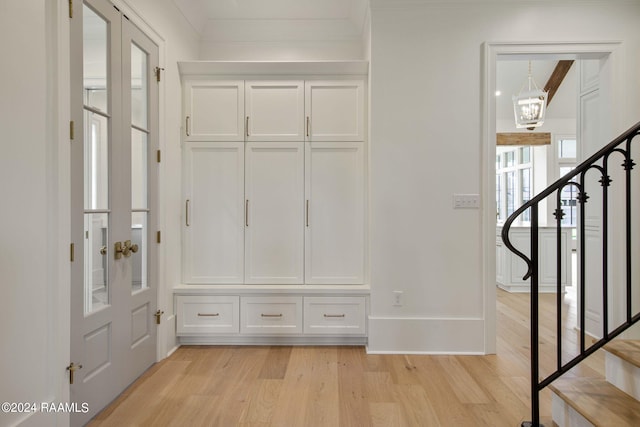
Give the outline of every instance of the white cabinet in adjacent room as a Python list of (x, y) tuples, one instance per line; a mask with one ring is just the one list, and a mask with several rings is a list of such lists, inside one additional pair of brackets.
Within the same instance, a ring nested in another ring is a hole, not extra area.
[(245, 81), (245, 109), (246, 141), (304, 141), (304, 81)]
[(243, 283), (244, 245), (244, 142), (219, 142), (213, 143), (197, 142), (186, 144), (184, 150), (185, 184), (183, 271), (185, 283)]
[(305, 284), (363, 284), (364, 266), (364, 164), (363, 145), (359, 142), (307, 142), (306, 146), (305, 237)]
[(304, 230), (304, 142), (250, 142), (246, 144), (245, 163), (245, 284), (303, 284)]
[(184, 83), (184, 98), (185, 120), (183, 124), (184, 128), (185, 141), (243, 141), (245, 132), (244, 113), (244, 81), (240, 80), (195, 80)]
[(364, 108), (364, 82), (360, 80), (336, 80), (334, 81), (306, 81), (305, 86), (305, 98), (306, 132), (307, 140), (314, 141), (364, 141), (364, 123), (365, 119)]

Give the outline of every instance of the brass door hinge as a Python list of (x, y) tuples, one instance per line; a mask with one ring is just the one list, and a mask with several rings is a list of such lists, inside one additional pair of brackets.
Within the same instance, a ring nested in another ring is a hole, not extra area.
[(69, 18), (73, 18), (73, 0), (69, 0), (68, 2), (69, 6)]
[(75, 124), (73, 120), (71, 120), (69, 130), (70, 140), (74, 140), (75, 134)]
[(165, 69), (160, 67), (155, 67), (154, 71), (155, 71), (156, 78), (157, 82), (160, 82), (161, 80), (161, 71), (162, 71)]
[(156, 239), (158, 244), (161, 243), (161, 231), (157, 231), (157, 239)]
[(74, 262), (75, 254), (75, 245), (76, 244), (72, 243), (70, 245), (70, 262)]
[(161, 163), (161, 150), (157, 150), (157, 163)]

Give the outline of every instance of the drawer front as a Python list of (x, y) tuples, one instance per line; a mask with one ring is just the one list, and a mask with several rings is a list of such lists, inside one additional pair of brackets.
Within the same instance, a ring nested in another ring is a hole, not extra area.
[(268, 334), (272, 335), (291, 334), (301, 334), (303, 330), (302, 325), (302, 297), (289, 297), (275, 296), (273, 297), (242, 297), (241, 302), (242, 305), (241, 310), (242, 314), (241, 319), (241, 333), (246, 334)]
[(211, 296), (193, 295), (191, 296), (177, 296), (177, 335), (204, 334), (239, 333), (239, 296)]
[(335, 335), (362, 335), (366, 334), (366, 297), (304, 297), (304, 334)]

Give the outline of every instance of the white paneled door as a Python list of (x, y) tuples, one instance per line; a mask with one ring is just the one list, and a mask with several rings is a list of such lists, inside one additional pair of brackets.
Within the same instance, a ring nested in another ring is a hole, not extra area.
[(111, 401), (156, 360), (156, 222), (157, 167), (158, 91), (154, 70), (158, 62), (158, 47), (106, 0), (88, 0), (75, 10), (71, 26), (71, 88), (71, 103), (74, 133), (71, 143), (72, 278), (71, 295), (71, 359), (68, 365), (71, 400), (89, 409), (72, 414), (71, 425), (83, 425)]

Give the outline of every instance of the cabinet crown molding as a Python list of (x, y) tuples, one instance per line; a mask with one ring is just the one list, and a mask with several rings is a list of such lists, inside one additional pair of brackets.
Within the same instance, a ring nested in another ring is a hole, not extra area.
[(180, 75), (184, 77), (190, 76), (233, 75), (259, 75), (263, 77), (273, 75), (368, 75), (369, 62), (364, 60), (354, 60), (352, 61), (182, 61), (178, 63)]

